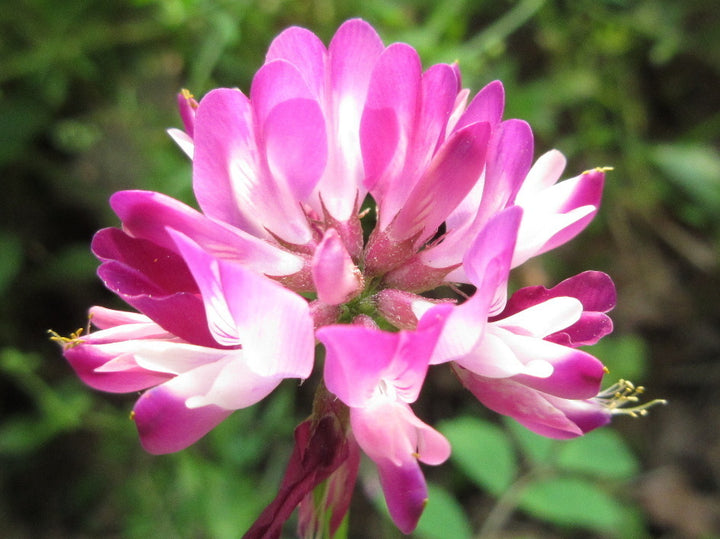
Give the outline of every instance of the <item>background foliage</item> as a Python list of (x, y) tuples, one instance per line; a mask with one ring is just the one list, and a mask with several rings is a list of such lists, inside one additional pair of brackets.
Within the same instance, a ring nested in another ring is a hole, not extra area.
[[(135, 397), (98, 394), (81, 385), (46, 336), (48, 327), (65, 334), (85, 324), (84, 313), (92, 303), (122, 307), (99, 283), (88, 244), (96, 229), (117, 224), (106, 203), (111, 192), (143, 187), (191, 201), (190, 165), (162, 130), (180, 124), (175, 112), (175, 92), (186, 86), (198, 96), (219, 85), (247, 88), (271, 38), (292, 23), (311, 28), (327, 41), (341, 21), (359, 15), (376, 26), (386, 43), (406, 40), (418, 49), (425, 63), (460, 61), (465, 86), (477, 90), (492, 79), (502, 78), (507, 90), (507, 115), (528, 120), (535, 130), (537, 154), (554, 147), (567, 154), (571, 174), (598, 165), (613, 165), (599, 218), (577, 241), (523, 268), (516, 283), (551, 284), (585, 268), (608, 271), (620, 289), (615, 334), (594, 349), (617, 377), (630, 377), (651, 387), (650, 397), (667, 397), (672, 403), (641, 422), (620, 418), (611, 429), (565, 444), (543, 440), (488, 414), (443, 371), (436, 371), (417, 408), (418, 416), (438, 424), (455, 445), (451, 463), (428, 471), (433, 493), (417, 537), (493, 537), (720, 537), (720, 411), (718, 403), (720, 332), (718, 245), (720, 241), (720, 37), (717, 5), (701, 0), (523, 0), (517, 1), (411, 0), (137, 0), (120, 2), (20, 0), (0, 13), (0, 163), (3, 192), (0, 215), (0, 516), (7, 537), (238, 537), (273, 496), (290, 450), (293, 426), (309, 411), (310, 390), (288, 383), (264, 403), (237, 413), (196, 446), (177, 454), (155, 458), (142, 452), (127, 416)], [(368, 474), (351, 510), (350, 537), (394, 536), (381, 506), (372, 505), (378, 486)]]

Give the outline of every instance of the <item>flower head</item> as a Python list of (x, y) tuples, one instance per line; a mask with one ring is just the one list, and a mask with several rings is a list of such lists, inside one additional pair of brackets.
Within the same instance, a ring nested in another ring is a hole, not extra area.
[[(293, 27), (276, 37), (248, 92), (220, 87), (198, 101), (185, 91), (177, 98), (184, 127), (169, 132), (192, 161), (194, 191), (199, 211), (160, 193), (133, 191), (116, 192), (110, 202), (123, 227), (98, 231), (91, 247), (101, 262), (99, 277), (138, 313), (92, 308), (94, 333), (60, 340), (66, 357), (85, 383), (112, 392), (144, 391), (132, 412), (144, 447), (155, 454), (176, 451), (196, 441), (234, 411), (262, 400), (286, 378), (308, 379), (313, 367), (316, 339), (326, 349), (323, 376), (312, 417), (297, 428), (295, 450), (279, 495), (252, 529), (254, 533), (274, 533), (293, 507), (302, 504), (301, 528), (309, 533), (319, 525), (312, 511), (334, 510), (330, 525), (337, 527), (350, 501), (337, 481), (355, 482), (358, 446), (376, 464), (392, 518), (404, 533), (415, 528), (428, 496), (420, 463), (439, 465), (451, 454), (448, 441), (411, 411), (431, 366), (448, 362), (460, 380), (481, 402), (547, 436), (571, 438), (607, 422), (620, 399), (599, 394), (603, 364), (576, 346), (591, 344), (613, 329), (606, 312), (615, 305), (614, 285), (605, 274), (585, 272), (551, 289), (525, 287), (507, 299), (510, 269), (573, 238), (586, 226), (598, 210), (606, 169), (596, 169), (558, 183), (566, 162), (558, 151), (547, 152), (533, 165), (533, 135), (526, 121), (502, 118), (505, 98), (501, 82), (491, 82), (469, 101), (457, 65), (437, 64), (424, 70), (415, 49), (404, 43), (384, 45), (370, 24), (355, 19), (342, 24), (327, 47), (309, 30)], [(421, 294), (441, 286), (473, 292), (442, 301)], [(330, 481), (325, 502), (316, 508), (308, 494), (324, 480)]]

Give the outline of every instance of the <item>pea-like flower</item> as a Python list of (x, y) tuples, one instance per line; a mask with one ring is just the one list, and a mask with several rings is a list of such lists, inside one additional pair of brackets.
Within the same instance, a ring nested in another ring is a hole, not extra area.
[[(470, 101), (456, 64), (436, 64), (424, 70), (416, 50), (404, 43), (384, 44), (369, 23), (354, 19), (341, 25), (327, 48), (310, 30), (292, 27), (275, 38), (247, 94), (236, 88), (217, 88), (197, 101), (185, 90), (178, 97), (184, 129), (170, 129), (171, 136), (191, 159), (198, 210), (160, 193), (123, 190), (109, 200), (123, 226), (98, 231), (91, 247), (100, 261), (99, 277), (138, 313), (91, 308), (93, 332), (58, 339), (69, 362), (86, 384), (108, 392), (142, 392), (132, 413), (143, 446), (152, 453), (175, 452), (197, 441), (231, 413), (267, 397), (285, 378), (308, 379), (314, 366), (316, 343), (325, 366), (311, 417), (296, 429), (296, 445), (279, 495), (248, 533), (248, 537), (274, 537), (295, 506), (301, 505), (300, 532), (312, 536), (322, 521), (336, 529), (347, 509), (358, 466), (358, 446), (376, 465), (392, 518), (404, 533), (414, 530), (428, 497), (420, 463), (438, 465), (451, 454), (448, 441), (411, 411), (431, 367), (447, 363), (482, 403), (542, 434), (561, 438), (579, 435), (605, 423), (634, 393), (625, 384), (615, 397), (601, 392), (602, 363), (576, 346), (591, 344), (613, 329), (606, 312), (615, 305), (615, 289), (607, 275), (585, 272), (552, 288), (524, 288), (508, 298), (508, 276), (514, 267), (575, 237), (598, 211), (606, 169), (598, 168), (559, 183), (566, 161), (555, 149), (534, 161), (532, 128), (523, 120), (503, 119), (504, 91), (501, 82), (491, 82)], [(316, 506), (309, 494), (326, 479), (329, 495)], [(430, 293), (439, 287), (460, 292), (455, 298), (438, 299)], [(331, 519), (314, 518), (319, 511), (333, 511)]]

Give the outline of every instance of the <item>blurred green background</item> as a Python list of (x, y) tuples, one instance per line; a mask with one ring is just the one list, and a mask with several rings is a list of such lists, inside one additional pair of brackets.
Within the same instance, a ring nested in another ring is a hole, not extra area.
[[(599, 218), (576, 241), (521, 268), (516, 284), (553, 284), (585, 268), (610, 272), (620, 290), (615, 332), (593, 351), (612, 368), (610, 378), (627, 377), (648, 387), (648, 398), (666, 397), (671, 403), (641, 420), (619, 417), (611, 428), (568, 444), (544, 441), (486, 412), (442, 368), (433, 372), (415, 411), (450, 437), (455, 450), (450, 463), (428, 470), (433, 495), (415, 537), (657, 537), (720, 538), (720, 268), (717, 261), (720, 235), (720, 14), (716, 2), (663, 0), (492, 1), (312, 0), (144, 0), (109, 2), (94, 0), (18, 0), (0, 10), (0, 297), (0, 535), (7, 537), (239, 537), (274, 495), (290, 451), (294, 424), (308, 414), (312, 389), (288, 382), (262, 404), (237, 413), (191, 449), (157, 458), (143, 453), (128, 415), (136, 395), (104, 395), (83, 386), (47, 337), (48, 328), (66, 334), (85, 324), (89, 305), (123, 306), (100, 285), (88, 244), (97, 228), (118, 225), (106, 202), (113, 191), (131, 188), (153, 189), (190, 201), (191, 166), (163, 129), (180, 125), (174, 95), (185, 86), (199, 97), (217, 85), (247, 88), (273, 36), (288, 25), (306, 25), (327, 41), (342, 21), (359, 15), (373, 24), (386, 42), (407, 41), (419, 50), (425, 64), (459, 61), (466, 86), (476, 91), (492, 79), (503, 79), (507, 94), (506, 116), (527, 119), (535, 129), (536, 155), (555, 147), (569, 156), (568, 176), (595, 166), (612, 166)], [(349, 525), (350, 537), (397, 537), (376, 501), (377, 487), (369, 468), (354, 498)]]

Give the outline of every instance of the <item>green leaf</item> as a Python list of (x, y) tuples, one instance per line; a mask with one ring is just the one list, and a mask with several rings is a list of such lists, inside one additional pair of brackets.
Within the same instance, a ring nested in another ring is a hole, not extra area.
[(491, 423), (472, 417), (461, 417), (456, 419), (443, 422), (438, 429), (448, 438), (452, 446), (451, 459), (472, 481), (493, 494), (498, 495), (505, 491), (513, 481), (518, 469), (515, 452), (508, 436), (503, 429)]
[(635, 335), (607, 336), (594, 345), (585, 349), (590, 353), (600, 359), (610, 372), (610, 376), (613, 380), (622, 379), (636, 380), (642, 378), (647, 370), (648, 356), (647, 345), (643, 339)]
[(553, 455), (558, 443), (556, 440), (539, 435), (531, 431), (516, 421), (508, 417), (504, 417), (503, 421), (506, 427), (510, 432), (515, 440), (518, 444), (522, 452), (527, 459), (535, 463), (544, 463)]
[(462, 508), (456, 499), (444, 489), (429, 482), (428, 487), (429, 496), (428, 503), (416, 529), (417, 536), (426, 539), (445, 539), (449, 537), (456, 539), (470, 538), (472, 534), (471, 526)]
[(720, 154), (713, 148), (698, 144), (662, 144), (657, 146), (651, 154), (651, 158), (660, 169), (666, 174), (668, 178), (685, 191), (693, 200), (707, 209), (714, 212), (720, 211)]
[(0, 257), (0, 295), (8, 288), (19, 271), (21, 266), (23, 256), (21, 243), (19, 238), (8, 233), (0, 232), (0, 253), (2, 253), (2, 257)]
[(588, 474), (600, 478), (624, 479), (632, 477), (638, 473), (640, 467), (637, 459), (620, 435), (616, 432), (608, 428), (594, 431), (582, 437), (565, 442), (560, 447), (557, 462), (558, 467), (566, 470)]
[(626, 513), (622, 503), (597, 487), (593, 482), (578, 477), (557, 477), (538, 480), (528, 485), (519, 502), (519, 507), (535, 517), (558, 525), (580, 527), (606, 533), (618, 532), (626, 520)]

